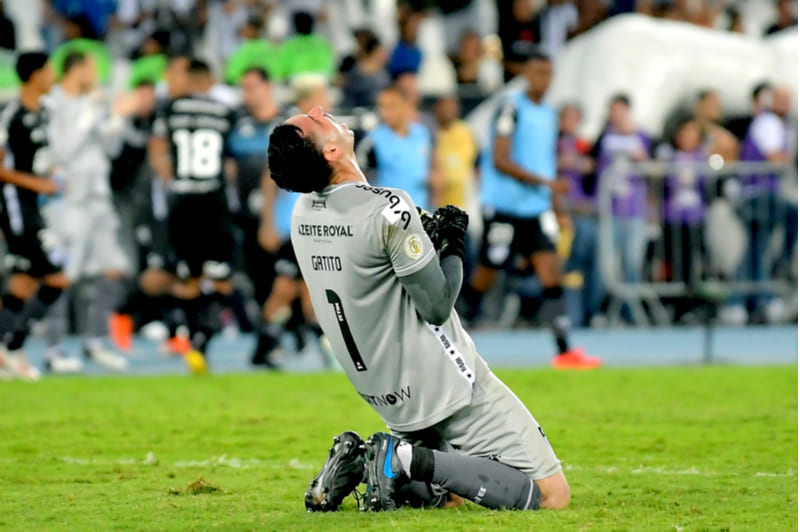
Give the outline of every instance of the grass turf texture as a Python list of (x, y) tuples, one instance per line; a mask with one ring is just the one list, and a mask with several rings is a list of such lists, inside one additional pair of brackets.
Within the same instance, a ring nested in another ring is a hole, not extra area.
[(35, 384), (17, 382), (0, 384), (0, 528), (34, 530), (185, 529), (258, 530), (385, 530), (389, 527), (412, 530), (797, 530), (797, 367), (756, 368), (712, 367), (662, 369), (606, 370), (583, 373), (557, 373), (550, 370), (497, 372), (534, 412), (562, 460), (574, 494), (571, 508), (558, 512), (492, 512), (470, 504), (459, 510), (402, 510), (396, 513), (366, 514), (356, 512), (351, 498), (337, 514), (307, 514), (303, 506), (303, 492), (325, 458), (333, 434), (353, 428), (365, 437), (383, 426), (342, 375), (233, 375), (201, 377), (51, 379)]

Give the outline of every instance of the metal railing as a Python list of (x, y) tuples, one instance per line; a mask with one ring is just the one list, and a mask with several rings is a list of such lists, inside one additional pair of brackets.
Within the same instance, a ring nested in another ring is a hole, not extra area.
[(601, 275), (605, 289), (611, 300), (608, 314), (613, 322), (625, 317), (637, 325), (669, 325), (675, 321), (675, 309), (687, 300), (713, 306), (732, 301), (746, 301), (752, 306), (753, 300), (786, 297), (796, 292), (796, 265), (797, 181), (796, 166), (746, 162), (726, 165), (713, 158), (704, 161), (632, 163), (618, 160), (603, 171), (598, 182), (598, 242)]

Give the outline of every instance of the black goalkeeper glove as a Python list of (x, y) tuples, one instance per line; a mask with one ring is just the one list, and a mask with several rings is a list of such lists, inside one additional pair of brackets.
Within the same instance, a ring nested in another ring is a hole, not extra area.
[(417, 206), (417, 208), (423, 228), (438, 251), (439, 248), (438, 235), (438, 223), (432, 214), (425, 210)]
[(438, 248), (440, 252), (440, 259), (450, 255), (456, 255), (463, 261), (465, 257), (465, 243), (466, 233), (468, 226), (468, 214), (463, 210), (452, 205), (447, 205), (436, 210), (433, 216), (436, 222), (436, 229), (438, 241)]

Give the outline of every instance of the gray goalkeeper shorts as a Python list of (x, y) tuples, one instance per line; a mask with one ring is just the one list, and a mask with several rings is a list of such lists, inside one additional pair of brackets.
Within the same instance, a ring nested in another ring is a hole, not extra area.
[(494, 459), (521, 471), (534, 480), (540, 480), (551, 476), (561, 470), (561, 464), (539, 424), (527, 408), (507, 386), (490, 371), (481, 371), (476, 382), (471, 404), (426, 430), (408, 433), (392, 431), (394, 435), (413, 444), (443, 451)]

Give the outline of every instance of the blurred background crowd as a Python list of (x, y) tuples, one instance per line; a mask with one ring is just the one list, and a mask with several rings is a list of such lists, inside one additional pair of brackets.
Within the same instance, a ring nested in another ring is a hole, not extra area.
[[(486, 140), (504, 93), (517, 85), (531, 44), (551, 56), (555, 73), (569, 84), (579, 84), (580, 72), (563, 73), (577, 41), (631, 14), (699, 28), (722, 39), (738, 33), (742, 43), (755, 43), (797, 30), (795, 0), (440, 0), (0, 0), (0, 102), (14, 98), (17, 84), (13, 61), (19, 50), (46, 49), (60, 78), (65, 72), (64, 60), (76, 51), (94, 58), (86, 82), (110, 111), (124, 120), (119, 147), (107, 151), (109, 190), (121, 222), (119, 237), (135, 268), (120, 268), (119, 276), (132, 280), (158, 264), (148, 262), (147, 250), (155, 238), (152, 221), (164, 211), (145, 153), (150, 125), (159, 100), (168, 99), (191, 56), (206, 59), (218, 80), (213, 94), (250, 118), (236, 126), (238, 176), (231, 176), (229, 199), (241, 233), (235, 282), (239, 305), (223, 316), (230, 332), (252, 330), (271, 285), (262, 272), (272, 270), (251, 248), (255, 246), (277, 254), (276, 234), (262, 228), (282, 222), (263, 220), (260, 183), (269, 123), (320, 104), (356, 131), (358, 154), (371, 179), (409, 189), (421, 185), (425, 190), (418, 201), (429, 209), (451, 202), (472, 212), (473, 255), (477, 256), (481, 238), (480, 160), (486, 157)], [(559, 214), (559, 245), (568, 309), (575, 326), (696, 323), (706, 320), (705, 306), (713, 302), (718, 320), (736, 324), (796, 321), (797, 176), (796, 88), (770, 77), (723, 88), (710, 84), (684, 96), (657, 128), (638, 125), (636, 65), (618, 65), (632, 71), (633, 83), (602, 93), (602, 104), (547, 93), (559, 117), (558, 177), (569, 182), (564, 211)], [(506, 267), (476, 323), (506, 327), (535, 325), (538, 287), (525, 256)], [(133, 311), (140, 327), (158, 318), (157, 299), (137, 302)], [(80, 273), (71, 295), (75, 327), (81, 330), (80, 301), (94, 296), (81, 292)], [(589, 106), (605, 115), (597, 132), (583, 123)], [(741, 104), (725, 108), (732, 92)], [(658, 68), (660, 55), (646, 59)], [(738, 58), (722, 55), (720, 63)], [(272, 216), (288, 216), (277, 208)]]

